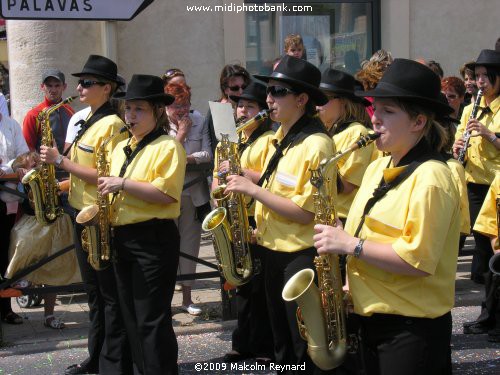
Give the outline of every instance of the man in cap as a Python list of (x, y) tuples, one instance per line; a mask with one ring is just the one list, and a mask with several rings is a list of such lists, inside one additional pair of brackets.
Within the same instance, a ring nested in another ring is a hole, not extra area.
[[(28, 112), (23, 121), (23, 134), (29, 147), (30, 151), (39, 151), (41, 139), (41, 130), (36, 120), (38, 115), (42, 110), (58, 103), (62, 100), (63, 93), (67, 86), (65, 82), (65, 76), (60, 70), (54, 69), (48, 69), (42, 75), (42, 82), (40, 87), (44, 94), (44, 100), (39, 104)], [(64, 104), (50, 115), (50, 124), (59, 152), (63, 151), (68, 124), (71, 117), (75, 112), (69, 105)]]

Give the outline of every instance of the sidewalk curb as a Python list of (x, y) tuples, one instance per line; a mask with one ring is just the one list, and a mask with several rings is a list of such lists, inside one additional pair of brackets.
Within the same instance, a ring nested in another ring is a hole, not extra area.
[[(21, 342), (10, 345), (8, 342), (6, 347), (0, 347), (0, 358), (16, 355), (27, 355), (36, 353), (56, 351), (59, 350), (79, 348), (87, 348), (87, 338), (81, 339), (69, 339), (59, 340), (56, 338), (38, 342)], [(225, 321), (209, 322), (205, 323), (174, 327), (174, 330), (177, 336), (194, 335), (218, 331), (234, 330), (238, 321), (234, 320), (229, 321)]]

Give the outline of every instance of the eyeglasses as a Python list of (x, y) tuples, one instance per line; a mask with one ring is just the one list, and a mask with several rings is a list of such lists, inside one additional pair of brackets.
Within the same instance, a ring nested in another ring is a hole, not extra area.
[(445, 95), (447, 99), (451, 99), (452, 100), (457, 99), (458, 95), (454, 94), (445, 94)]
[(247, 87), (245, 85), (239, 86), (240, 85), (237, 85), (233, 86), (228, 86), (229, 90), (233, 91), (235, 92), (241, 90), (239, 89), (243, 90)]
[(96, 81), (91, 80), (87, 79), (82, 79), (78, 81), (78, 85), (79, 85), (84, 88), (89, 88), (92, 86), (97, 84), (102, 86), (106, 84), (106, 82)]
[(280, 86), (268, 86), (266, 89), (266, 93), (271, 95), (276, 98), (279, 98), (284, 97), (290, 94), (295, 94), (296, 92), (288, 88)]

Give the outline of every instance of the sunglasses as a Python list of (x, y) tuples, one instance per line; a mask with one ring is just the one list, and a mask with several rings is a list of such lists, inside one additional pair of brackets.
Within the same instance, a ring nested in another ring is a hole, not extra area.
[(271, 95), (276, 98), (284, 97), (290, 94), (296, 94), (296, 92), (288, 88), (280, 86), (268, 86), (266, 89), (266, 93)]
[(173, 68), (166, 71), (164, 75), (163, 73), (162, 79), (164, 80), (172, 78), (176, 76), (184, 76), (184, 73), (180, 70), (176, 68)]
[(342, 99), (341, 98), (340, 96), (331, 95), (327, 95), (328, 100)]
[(87, 79), (80, 79), (78, 82), (79, 85), (84, 88), (89, 88), (92, 86), (97, 84), (103, 86), (106, 84), (105, 82), (95, 81)]
[(445, 95), (447, 99), (451, 99), (452, 100), (457, 99), (458, 95), (454, 94), (447, 94)]
[(237, 85), (233, 86), (228, 86), (229, 90), (233, 91), (235, 92), (241, 90), (239, 89), (243, 90), (247, 87), (245, 85), (239, 86), (240, 85)]

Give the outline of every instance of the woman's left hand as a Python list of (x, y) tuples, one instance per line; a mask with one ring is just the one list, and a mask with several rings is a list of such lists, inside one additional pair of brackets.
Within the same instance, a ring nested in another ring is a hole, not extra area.
[(246, 178), (242, 176), (236, 175), (231, 175), (226, 178), (227, 183), (225, 193), (233, 192), (240, 193), (253, 197), (257, 186), (253, 182)]
[(108, 194), (117, 192), (121, 190), (123, 182), (123, 178), (119, 177), (102, 177), (98, 178), (98, 189), (101, 194)]
[(320, 255), (325, 255), (329, 253), (338, 254), (352, 254), (357, 243), (356, 238), (350, 235), (339, 226), (335, 227), (319, 224), (314, 225), (315, 234), (313, 238), (315, 247)]
[(40, 146), (40, 159), (43, 163), (54, 164), (56, 160), (59, 155), (57, 148), (53, 147), (48, 147), (44, 145)]
[(490, 139), (496, 134), (491, 131), (484, 125), (482, 123), (475, 119), (470, 119), (467, 125), (467, 130), (472, 133), (471, 135), (472, 137), (476, 136), (480, 136), (485, 137), (489, 139)]

